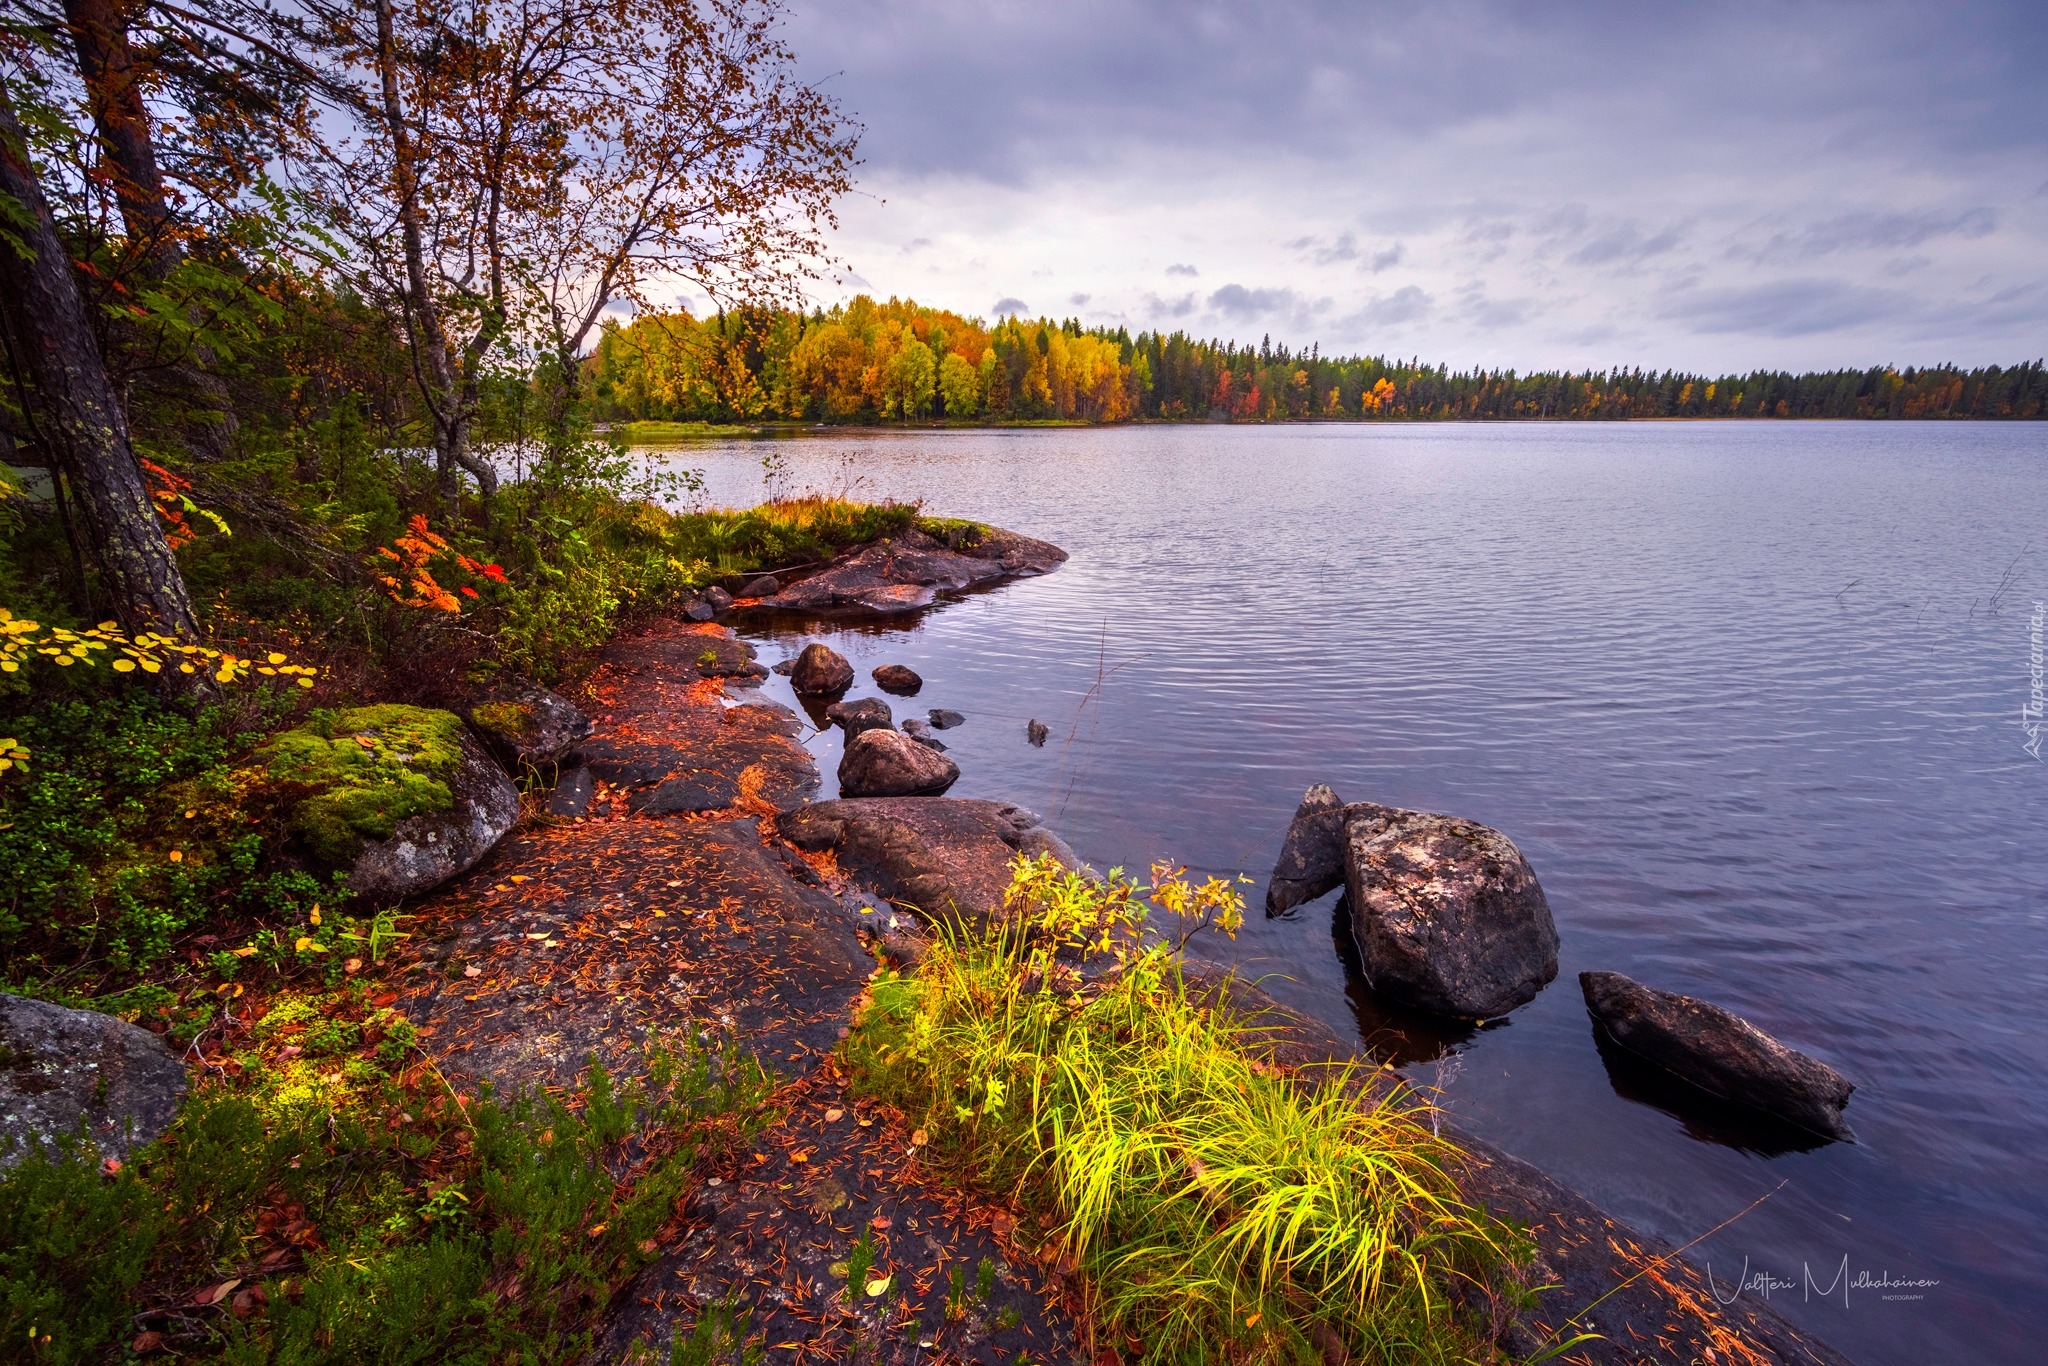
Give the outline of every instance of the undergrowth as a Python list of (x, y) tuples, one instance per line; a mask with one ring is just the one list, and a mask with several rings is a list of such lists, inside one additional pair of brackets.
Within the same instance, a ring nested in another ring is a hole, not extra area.
[[(882, 975), (846, 1047), (859, 1091), (922, 1118), (934, 1159), (956, 1179), (1021, 1207), (1055, 1258), (1078, 1272), (1103, 1344), (1144, 1362), (1337, 1360), (1398, 1365), (1492, 1359), (1493, 1312), (1518, 1296), (1514, 1269), (1528, 1254), (1519, 1236), (1461, 1200), (1449, 1171), (1459, 1153), (1434, 1134), (1417, 1097), (1368, 1088), (1349, 1069), (1310, 1079), (1263, 1060), (1256, 1031), (1185, 981), (1177, 945), (1145, 936), (1143, 898), (1117, 871), (1100, 883), (1041, 860), (1019, 859), (1009, 893), (1011, 914), (988, 931), (955, 926), (911, 977)], [(1227, 883), (1193, 886), (1176, 870), (1155, 867), (1148, 900), (1192, 923), (1234, 929), (1243, 908)]]
[(111, 1173), (86, 1146), (32, 1151), (0, 1184), (0, 1339), (28, 1360), (57, 1363), (97, 1360), (123, 1349), (234, 1363), (550, 1362), (571, 1360), (589, 1346), (588, 1326), (626, 1278), (650, 1259), (699, 1158), (749, 1137), (762, 1123), (769, 1082), (752, 1063), (658, 1043), (645, 1053), (646, 1077), (619, 1088), (594, 1064), (582, 1089), (566, 1101), (543, 1094), (458, 1099), (413, 1049), (405, 1024), (346, 991), (329, 997), (276, 999), (163, 1138)]

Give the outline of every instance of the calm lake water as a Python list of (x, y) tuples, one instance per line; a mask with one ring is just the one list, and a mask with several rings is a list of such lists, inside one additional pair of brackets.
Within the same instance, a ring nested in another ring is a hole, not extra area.
[[(1175, 857), (1202, 871), (1251, 874), (1252, 923), (1236, 943), (1207, 946), (1443, 1094), (1463, 1125), (1544, 1168), (1634, 1225), (1684, 1244), (1767, 1194), (1759, 1208), (1694, 1249), (1727, 1293), (1760, 1271), (1792, 1284), (1773, 1303), (1861, 1363), (2041, 1361), (2048, 1325), (2048, 770), (2024, 750), (2031, 619), (2048, 592), (2048, 425), (1727, 424), (1347, 426), (858, 434), (692, 445), (659, 456), (706, 472), (713, 502), (747, 505), (776, 485), (912, 500), (1056, 541), (1073, 556), (1059, 573), (946, 603), (894, 627), (748, 627), (770, 661), (820, 637), (867, 669), (903, 661), (928, 679), (917, 707), (951, 706), (970, 719), (944, 736), (965, 774), (954, 795), (1004, 797), (1038, 809), (1097, 867)], [(1456, 813), (1507, 831), (1538, 871), (1563, 936), (1560, 979), (1501, 1028), (1448, 1036), (1386, 1012), (1347, 970), (1331, 897), (1279, 922), (1260, 919), (1264, 880), (1302, 789), (1319, 780), (1351, 799)], [(1636, 1079), (1612, 1078), (1596, 1048), (1574, 977), (1603, 968), (1721, 1003), (1858, 1082), (1848, 1115), (1860, 1141), (1799, 1152), (1668, 1109)], [(828, 734), (813, 739), (829, 779), (839, 751)], [(1025, 743), (1030, 718), (1052, 727), (1044, 749)]]

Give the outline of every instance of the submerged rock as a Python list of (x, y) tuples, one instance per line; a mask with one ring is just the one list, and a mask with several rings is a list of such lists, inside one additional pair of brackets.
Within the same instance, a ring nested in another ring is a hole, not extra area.
[(878, 687), (894, 695), (913, 696), (920, 690), (923, 682), (921, 676), (907, 666), (896, 664), (886, 664), (873, 669), (871, 676)]
[(1757, 1110), (1829, 1139), (1851, 1138), (1842, 1113), (1855, 1086), (1828, 1065), (1788, 1047), (1722, 1007), (1684, 995), (1649, 988), (1615, 972), (1583, 972), (1579, 979), (1592, 1020), (1619, 1046), (1717, 1098)]
[(902, 732), (921, 744), (936, 751), (943, 753), (949, 748), (936, 738), (931, 725), (924, 720), (917, 718), (906, 718), (901, 725)]
[(0, 1169), (16, 1164), (31, 1150), (81, 1133), (105, 1157), (125, 1160), (133, 1149), (156, 1139), (170, 1125), (187, 1090), (187, 1073), (176, 1056), (158, 1035), (109, 1015), (0, 993)]
[(811, 804), (779, 818), (783, 837), (805, 851), (833, 850), (839, 867), (876, 893), (932, 922), (959, 917), (981, 924), (1001, 915), (1014, 861), (1019, 854), (1050, 853), (1068, 867), (1079, 867), (1070, 849), (1031, 812), (1004, 802), (936, 797), (902, 797), (828, 801)]
[(837, 771), (843, 797), (936, 796), (952, 785), (959, 777), (959, 768), (950, 760), (896, 730), (870, 729), (849, 741)]
[(1034, 718), (1027, 723), (1026, 734), (1027, 742), (1035, 747), (1043, 747), (1049, 735), (1049, 731), (1045, 724)]
[(841, 728), (848, 742), (869, 729), (890, 729), (893, 725), (893, 717), (889, 705), (876, 697), (837, 702), (824, 709), (827, 719)]
[(1557, 973), (1558, 934), (1539, 882), (1516, 846), (1500, 831), (1457, 817), (1365, 805), (1344, 807), (1345, 880), (1355, 939), (1369, 985), (1392, 1000), (1425, 1013), (1471, 1020), (1501, 1015), (1533, 999)]
[(930, 710), (928, 714), (932, 726), (936, 729), (943, 730), (959, 726), (965, 722), (965, 716), (957, 711), (940, 708)]
[(805, 647), (795, 661), (790, 675), (793, 689), (801, 695), (824, 696), (842, 692), (851, 685), (854, 677), (852, 666), (845, 658), (822, 643), (814, 642)]
[(1048, 573), (1068, 558), (1058, 547), (996, 528), (971, 523), (941, 524), (943, 538), (914, 527), (854, 551), (763, 601), (765, 606), (791, 610), (891, 614), (916, 610), (935, 601), (936, 593), (1007, 578)]

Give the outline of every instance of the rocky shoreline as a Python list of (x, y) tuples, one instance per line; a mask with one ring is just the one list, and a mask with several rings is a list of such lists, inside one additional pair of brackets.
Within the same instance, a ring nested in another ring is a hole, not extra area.
[[(933, 923), (1000, 916), (1010, 862), (1022, 852), (1078, 863), (1062, 839), (1022, 807), (872, 780), (944, 755), (876, 698), (846, 705), (852, 669), (811, 652), (787, 664), (809, 674), (799, 692), (831, 699), (849, 739), (841, 789), (883, 793), (826, 799), (797, 714), (758, 693), (769, 671), (719, 617), (739, 609), (891, 615), (930, 605), (939, 594), (1057, 568), (1065, 552), (1011, 533), (983, 529), (865, 546), (798, 580), (755, 581), (721, 603), (709, 592), (680, 619), (653, 619), (609, 643), (567, 698), (521, 692), (515, 701), (548, 724), (498, 761), (558, 775), (554, 790), (465, 872), (435, 865), (442, 886), (410, 902), (413, 936), (384, 979), (391, 1004), (415, 1024), (423, 1050), (456, 1088), (568, 1090), (595, 1060), (617, 1076), (635, 1070), (645, 1041), (677, 1033), (749, 1053), (776, 1077), (782, 1122), (702, 1176), (654, 1258), (609, 1310), (591, 1361), (665, 1359), (676, 1332), (714, 1301), (749, 1306), (773, 1362), (830, 1357), (863, 1338), (887, 1360), (1078, 1359), (1078, 1288), (1010, 1241), (1014, 1220), (934, 1182), (920, 1162), (921, 1139), (849, 1095), (834, 1053), (876, 970), (919, 961)], [(1278, 911), (1345, 884), (1351, 904), (1379, 917), (1378, 975), (1417, 1002), (1451, 1015), (1495, 1015), (1525, 1002), (1557, 974), (1556, 932), (1534, 876), (1506, 837), (1468, 822), (1353, 803), (1312, 788), (1274, 872)], [(1536, 1297), (1502, 1344), (1522, 1356), (1589, 1331), (1564, 1359), (1577, 1362), (1845, 1362), (1758, 1304), (1719, 1305), (1695, 1269), (1669, 1247), (1626, 1228), (1538, 1170), (1465, 1133), (1453, 1135), (1469, 1157), (1459, 1179), (1470, 1199), (1525, 1226), (1538, 1248)], [(1195, 968), (1190, 975), (1268, 1030), (1274, 1062), (1307, 1072), (1356, 1059), (1357, 1046), (1233, 978)], [(920, 1338), (877, 1343), (878, 1310), (840, 1305), (831, 1271), (856, 1230), (868, 1229), (910, 1315), (934, 1328)], [(1441, 916), (1419, 930), (1412, 882), (1465, 916), (1472, 934), (1451, 944)], [(986, 1289), (966, 1316), (945, 1312), (950, 1269), (976, 1268)], [(876, 685), (898, 697), (917, 691), (915, 674), (877, 671)], [(890, 753), (852, 762), (862, 746)]]

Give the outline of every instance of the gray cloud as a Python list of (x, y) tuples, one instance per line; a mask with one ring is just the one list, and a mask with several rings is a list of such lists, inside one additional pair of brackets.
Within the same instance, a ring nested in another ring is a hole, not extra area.
[(1165, 299), (1155, 294), (1146, 294), (1143, 303), (1143, 311), (1146, 316), (1158, 320), (1179, 320), (1193, 315), (1198, 309), (1196, 297), (1192, 292), (1173, 299)]
[(1021, 315), (1028, 316), (1030, 312), (1029, 306), (1019, 299), (1008, 295), (994, 303), (990, 310), (991, 316)]
[(1182, 277), (1193, 278), (1199, 275), (1198, 269), (1190, 264), (1177, 263), (1166, 266), (1165, 274), (1171, 277)]
[(1260, 318), (1294, 311), (1296, 304), (1296, 295), (1292, 289), (1250, 289), (1232, 282), (1216, 290), (1207, 298), (1209, 307), (1229, 317), (1244, 320)]
[(1377, 328), (1392, 327), (1417, 321), (1429, 316), (1434, 307), (1434, 298), (1417, 286), (1408, 285), (1387, 296), (1373, 300), (1349, 319), (1353, 325), (1363, 328)]
[(1405, 247), (1403, 243), (1397, 242), (1390, 247), (1374, 253), (1363, 263), (1362, 268), (1369, 273), (1378, 274), (1400, 263), (1405, 258)]
[(1566, 259), (1573, 264), (1585, 265), (1636, 264), (1653, 257), (1668, 253), (1678, 246), (1682, 238), (1681, 229), (1672, 226), (1652, 235), (1645, 235), (1634, 223), (1626, 223), (1604, 232), (1570, 254)]
[(1092, 296), (1086, 293), (1074, 293), (1069, 298), (1069, 302), (1071, 306), (1079, 308), (1086, 305), (1090, 300)]
[(1778, 231), (1759, 245), (1730, 247), (1728, 257), (1762, 263), (1795, 262), (1857, 249), (1897, 250), (1916, 247), (1941, 238), (1976, 239), (1990, 235), (1998, 225), (1998, 215), (1992, 208), (1979, 206), (1953, 212), (1933, 210), (1907, 214), (1863, 212), (1841, 215), (1791, 231)]
[(1664, 307), (1660, 315), (1703, 333), (1747, 333), (1767, 337), (1800, 337), (1855, 328), (1875, 321), (1908, 317), (1914, 312), (1912, 298), (1898, 291), (1861, 286), (1830, 279), (1809, 278), (1785, 280), (1750, 286), (1690, 291)]

